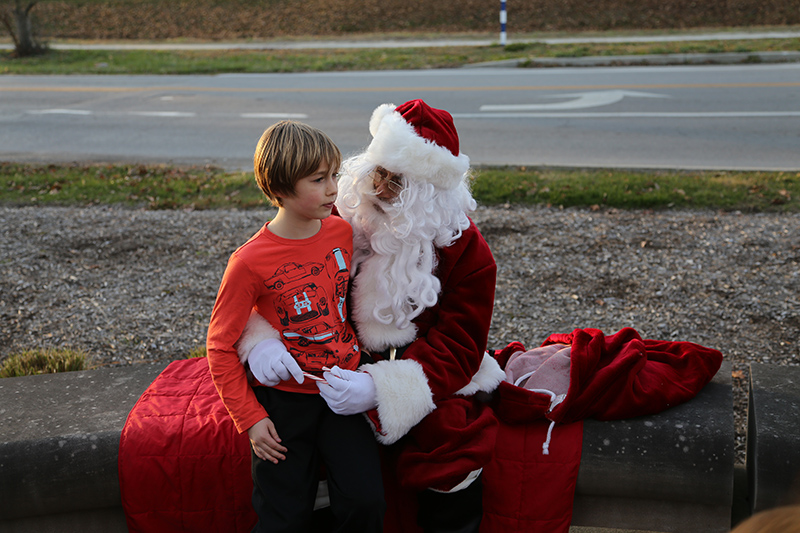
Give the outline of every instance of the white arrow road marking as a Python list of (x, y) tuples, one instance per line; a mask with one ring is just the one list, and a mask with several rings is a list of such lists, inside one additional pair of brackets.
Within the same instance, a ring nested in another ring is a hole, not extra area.
[(87, 110), (71, 109), (45, 109), (43, 110), (28, 110), (27, 113), (29, 114), (42, 115), (53, 114), (76, 115), (91, 115), (92, 111)]
[(741, 111), (732, 112), (628, 112), (606, 113), (579, 112), (573, 113), (482, 113), (452, 114), (453, 118), (462, 119), (522, 118), (582, 118), (586, 119), (621, 118), (783, 118), (800, 117), (800, 111), (753, 112)]
[(308, 115), (300, 113), (244, 113), (240, 115), (243, 118), (259, 118), (300, 119), (307, 119)]
[(621, 101), (624, 97), (657, 98), (670, 98), (666, 95), (620, 90), (610, 90), (606, 91), (600, 91), (580, 93), (549, 95), (541, 96), (545, 98), (574, 98), (574, 100), (545, 104), (521, 104), (499, 105), (482, 105), (479, 111), (520, 111), (576, 109), (609, 105)]

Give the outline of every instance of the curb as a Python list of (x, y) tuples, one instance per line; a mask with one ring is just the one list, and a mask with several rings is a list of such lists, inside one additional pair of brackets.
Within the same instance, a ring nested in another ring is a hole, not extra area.
[(800, 52), (785, 51), (781, 52), (714, 53), (692, 54), (635, 55), (551, 58), (534, 57), (530, 58), (522, 58), (491, 62), (477, 63), (463, 66), (462, 68), (527, 68), (550, 67), (591, 67), (614, 66), (692, 65), (717, 64), (740, 64), (783, 63), (800, 62)]

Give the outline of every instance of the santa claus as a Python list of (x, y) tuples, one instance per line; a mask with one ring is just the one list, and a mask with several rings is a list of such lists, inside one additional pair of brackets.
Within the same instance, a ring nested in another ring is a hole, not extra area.
[[(387, 529), (437, 531), (478, 531), (482, 513), (481, 469), (490, 460), (497, 432), (497, 421), (476, 393), (493, 390), (506, 376), (494, 359), (485, 354), (494, 300), (496, 266), (488, 245), (468, 215), (477, 208), (470, 191), (470, 159), (460, 151), (458, 135), (451, 114), (414, 99), (399, 106), (384, 104), (374, 110), (368, 127), (373, 139), (364, 152), (343, 162), (336, 204), (340, 215), (353, 226), (354, 250), (351, 266), (350, 312), (365, 358), (357, 372), (335, 368), (323, 375), (327, 383), (319, 383), (320, 393), (334, 412), (341, 414), (366, 413), (384, 450), (384, 476), (387, 487)], [(274, 336), (255, 314), (238, 345), (244, 359), (259, 354), (259, 341)], [(410, 509), (417, 506), (416, 521)]]

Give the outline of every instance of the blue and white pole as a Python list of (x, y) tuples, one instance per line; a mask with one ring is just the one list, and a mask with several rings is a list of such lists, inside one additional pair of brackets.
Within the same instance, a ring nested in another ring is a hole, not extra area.
[(500, 21), (501, 30), (500, 35), (500, 42), (501, 46), (505, 46), (507, 41), (507, 37), (506, 28), (507, 21), (506, 0), (501, 0)]

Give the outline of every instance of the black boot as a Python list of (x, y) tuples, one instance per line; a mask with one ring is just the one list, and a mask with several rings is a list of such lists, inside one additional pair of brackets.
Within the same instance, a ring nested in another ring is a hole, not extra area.
[(482, 488), (481, 477), (477, 477), (466, 489), (450, 493), (444, 493), (428, 490), (418, 493), (419, 510), (418, 515), (418, 525), (423, 528), (425, 533), (478, 533), (482, 517)]

